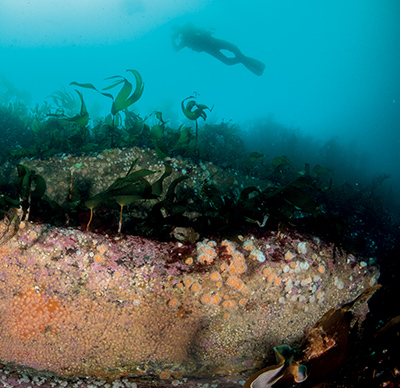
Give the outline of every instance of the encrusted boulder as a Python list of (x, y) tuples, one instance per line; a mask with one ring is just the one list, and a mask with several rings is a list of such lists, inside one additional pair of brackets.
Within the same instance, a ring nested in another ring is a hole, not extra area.
[[(378, 271), (367, 263), (317, 238), (299, 235), (294, 232), (280, 233), (265, 230), (261, 236), (239, 236), (229, 239), (201, 239), (196, 242), (162, 242), (135, 236), (111, 236), (24, 222), (10, 234), (11, 222), (2, 221), (0, 226), (0, 361), (6, 368), (17, 368), (20, 377), (33, 367), (45, 379), (79, 378), (112, 379), (122, 386), (197, 386), (196, 380), (228, 387), (240, 386), (255, 371), (262, 368), (273, 355), (273, 347), (282, 344), (297, 345), (307, 331), (330, 309), (353, 300), (367, 288), (377, 283)], [(361, 301), (354, 314), (362, 321), (367, 311), (367, 303)], [(9, 371), (3, 381), (13, 379)], [(27, 385), (36, 386), (27, 376)]]

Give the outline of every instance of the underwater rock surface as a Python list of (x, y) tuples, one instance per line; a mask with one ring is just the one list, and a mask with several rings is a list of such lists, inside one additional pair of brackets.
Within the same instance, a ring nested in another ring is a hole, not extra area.
[[(212, 176), (212, 182), (216, 184), (220, 190), (234, 189), (239, 190), (244, 187), (255, 186), (262, 190), (271, 185), (269, 182), (239, 173), (235, 170), (228, 171), (210, 162), (202, 161), (195, 163), (189, 159), (185, 159), (178, 156), (160, 160), (154, 150), (136, 147), (123, 149), (110, 149), (97, 154), (81, 156), (68, 155), (58, 156), (42, 159), (24, 159), (18, 162), (46, 178), (47, 188), (46, 193), (50, 199), (55, 201), (61, 205), (65, 203), (70, 189), (72, 176), (75, 187), (88, 187), (90, 195), (94, 195), (106, 189), (118, 178), (125, 175), (129, 170), (133, 161), (137, 161), (137, 165), (152, 170), (154, 174), (146, 177), (150, 183), (154, 183), (161, 176), (165, 169), (164, 161), (171, 164), (173, 168), (171, 176), (166, 179), (165, 192), (170, 182), (182, 175), (187, 175), (188, 179), (183, 183), (193, 187)], [(15, 160), (11, 160), (0, 166), (0, 177), (7, 181), (12, 181), (17, 177)]]
[[(289, 233), (264, 232), (264, 237), (238, 236), (229, 240), (204, 239), (194, 243), (171, 242), (166, 243), (135, 236), (111, 237), (69, 228), (59, 228), (38, 224), (22, 223), (16, 235), (7, 240), (7, 225), (4, 221), (0, 223), (0, 296), (0, 363), (24, 372), (28, 368), (65, 377), (85, 377), (109, 379), (135, 379), (119, 386), (190, 386), (190, 381), (216, 382), (220, 386), (240, 386), (255, 371), (262, 368), (273, 356), (272, 347), (282, 344), (294, 345), (302, 340), (304, 334), (330, 309), (355, 299), (365, 289), (376, 284), (379, 274), (376, 269), (316, 238)], [(356, 315), (361, 321), (369, 309), (364, 301), (356, 310)]]

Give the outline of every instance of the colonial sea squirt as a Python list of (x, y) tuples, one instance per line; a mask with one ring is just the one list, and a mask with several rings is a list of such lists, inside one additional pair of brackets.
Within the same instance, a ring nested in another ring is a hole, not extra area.
[[(217, 379), (223, 384), (228, 378), (231, 387), (265, 366), (274, 346), (281, 344), (295, 345), (328, 309), (355, 299), (364, 289), (376, 284), (378, 273), (374, 268), (357, 264), (354, 257), (338, 251), (319, 239), (271, 232), (263, 237), (239, 236), (234, 239), (201, 239), (195, 243), (161, 242), (136, 236), (112, 237), (74, 229), (24, 223), (15, 235), (0, 246), (0, 360), (10, 365), (18, 365), (55, 373), (61, 376), (94, 376), (109, 378), (158, 376), (171, 381), (190, 383), (192, 378)], [(365, 303), (359, 306), (356, 315), (362, 319), (368, 309)], [(4, 220), (0, 225), (2, 236), (7, 226)], [(158, 383), (165, 387), (166, 381)]]

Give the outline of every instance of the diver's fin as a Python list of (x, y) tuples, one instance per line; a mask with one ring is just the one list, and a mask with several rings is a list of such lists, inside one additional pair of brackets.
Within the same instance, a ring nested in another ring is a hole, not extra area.
[(246, 55), (242, 60), (243, 65), (249, 70), (255, 74), (259, 76), (261, 76), (263, 73), (266, 66), (265, 65), (265, 64), (258, 60), (250, 57), (246, 57)]

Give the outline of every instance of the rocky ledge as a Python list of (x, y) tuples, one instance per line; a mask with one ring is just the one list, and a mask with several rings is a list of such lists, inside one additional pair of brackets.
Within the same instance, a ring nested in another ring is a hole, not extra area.
[[(188, 242), (162, 242), (135, 236), (110, 236), (26, 222), (16, 225), (5, 219), (0, 225), (0, 377), (3, 386), (99, 386), (107, 384), (111, 387), (194, 386), (240, 387), (249, 376), (266, 365), (273, 358), (273, 347), (282, 344), (297, 346), (304, 336), (327, 311), (353, 300), (366, 289), (376, 284), (379, 273), (367, 260), (355, 257), (318, 238), (287, 232), (264, 231), (258, 236), (236, 236), (229, 239), (211, 238)], [(362, 301), (354, 309), (354, 317), (362, 322), (368, 310), (366, 301)]]

